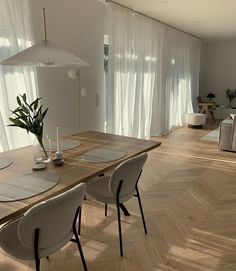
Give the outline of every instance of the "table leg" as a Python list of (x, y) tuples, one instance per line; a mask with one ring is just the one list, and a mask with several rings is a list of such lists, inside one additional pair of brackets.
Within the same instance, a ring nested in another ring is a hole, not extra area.
[(213, 111), (210, 111), (211, 117), (214, 125), (215, 121), (216, 123)]

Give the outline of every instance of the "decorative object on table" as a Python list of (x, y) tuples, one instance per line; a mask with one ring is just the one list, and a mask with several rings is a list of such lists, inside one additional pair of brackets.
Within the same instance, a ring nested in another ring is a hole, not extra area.
[(46, 163), (34, 163), (33, 168), (32, 166), (32, 170), (37, 170), (35, 171), (46, 169), (47, 167)]
[(93, 163), (103, 163), (117, 160), (122, 158), (126, 156), (127, 155), (127, 151), (121, 149), (105, 148), (96, 148), (98, 149), (94, 149), (86, 153), (82, 156), (82, 160)]
[(210, 99), (210, 101), (215, 98), (215, 94), (213, 93), (209, 93), (206, 97)]
[(89, 66), (89, 64), (77, 56), (76, 56), (71, 53), (59, 48), (49, 41), (47, 37), (47, 32), (46, 17), (44, 4), (43, 0), (42, 1), (43, 26), (44, 32), (44, 40), (20, 52), (0, 63), (3, 65), (26, 66), (49, 67), (68, 67)]
[[(51, 139), (48, 138), (48, 135), (44, 136), (43, 134), (42, 141), (42, 145), (44, 146), (44, 150), (42, 147), (39, 143), (37, 137), (34, 138), (33, 143), (33, 149), (34, 159), (36, 164), (45, 163), (47, 163), (51, 161)], [(45, 151), (46, 153), (48, 155), (45, 155)], [(46, 148), (45, 146), (47, 146), (47, 150)]]
[(9, 166), (13, 163), (13, 161), (5, 158), (0, 158), (0, 170), (5, 168)]
[(60, 149), (59, 134), (59, 127), (56, 127), (56, 141), (57, 149), (55, 155), (55, 159), (63, 159), (63, 153)]
[(33, 102), (29, 103), (27, 100), (26, 94), (24, 94), (16, 97), (17, 102), (18, 106), (15, 110), (11, 111), (13, 115), (14, 116), (9, 118), (9, 120), (13, 123), (8, 126), (19, 127), (27, 131), (27, 133), (31, 132), (36, 137), (39, 144), (37, 147), (37, 149), (39, 145), (41, 148), (41, 154), (40, 163), (44, 160), (48, 160), (49, 158), (44, 146), (43, 139), (43, 128), (44, 126), (43, 121), (45, 117), (48, 110), (48, 108), (47, 107), (44, 111), (43, 109), (43, 105), (39, 103), (42, 98), (36, 98)]
[(52, 173), (43, 171), (44, 172), (35, 172), (11, 178), (12, 179), (5, 180), (0, 182), (0, 201), (5, 201), (3, 202), (11, 201), (15, 201), (24, 199), (29, 198), (47, 191), (55, 186), (59, 182), (60, 178), (59, 176)]
[(64, 159), (62, 158), (56, 158), (52, 160), (55, 166), (62, 166), (64, 163)]
[(228, 88), (226, 91), (226, 95), (225, 93), (226, 97), (230, 100), (229, 101), (228, 107), (231, 108), (231, 105), (233, 100), (236, 96), (236, 89), (234, 90), (232, 90)]

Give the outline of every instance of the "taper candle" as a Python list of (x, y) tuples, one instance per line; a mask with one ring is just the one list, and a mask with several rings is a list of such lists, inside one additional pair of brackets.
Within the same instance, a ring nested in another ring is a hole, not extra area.
[(56, 131), (57, 143), (57, 152), (59, 153), (60, 152), (59, 147), (59, 127), (56, 127)]

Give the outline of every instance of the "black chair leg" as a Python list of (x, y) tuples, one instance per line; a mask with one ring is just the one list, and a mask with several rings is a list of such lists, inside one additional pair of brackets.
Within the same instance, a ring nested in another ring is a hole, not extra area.
[(147, 234), (147, 230), (144, 216), (142, 205), (140, 196), (138, 188), (138, 187), (136, 184), (136, 189), (138, 201), (139, 205), (142, 218), (144, 230), (145, 232), (145, 234)]
[(79, 237), (77, 233), (75, 228), (73, 229), (75, 237), (75, 238), (78, 248), (82, 262), (83, 266), (85, 271), (88, 271), (84, 256), (80, 242)]
[(81, 235), (81, 223), (82, 209), (82, 205), (80, 208), (78, 220), (78, 234)]
[(123, 257), (123, 249), (122, 234), (121, 226), (120, 211), (119, 204), (120, 203), (116, 204), (117, 209), (118, 223), (119, 236), (120, 248), (120, 256)]
[(105, 215), (107, 218), (107, 204), (105, 204)]
[(36, 271), (40, 271), (40, 259), (35, 259), (35, 263)]
[(39, 228), (36, 228), (34, 232), (34, 253), (35, 263), (36, 271), (40, 271), (40, 261), (38, 248), (39, 240)]

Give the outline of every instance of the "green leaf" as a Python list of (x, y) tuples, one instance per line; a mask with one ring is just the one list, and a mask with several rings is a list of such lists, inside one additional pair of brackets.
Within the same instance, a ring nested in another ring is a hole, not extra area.
[(40, 99), (36, 99), (34, 105), (34, 110), (36, 110), (38, 106), (39, 100)]
[(21, 105), (21, 101), (18, 95), (16, 98), (17, 99), (17, 103), (18, 103), (20, 107)]
[(30, 113), (28, 109), (25, 105), (22, 104), (22, 111), (26, 113), (28, 115), (30, 115)]
[(18, 119), (9, 118), (10, 121), (17, 126), (21, 128), (27, 129), (27, 127), (23, 122)]
[(30, 108), (31, 106), (34, 110), (35, 111), (37, 109), (38, 105), (39, 98), (38, 98), (30, 104)]
[(22, 96), (24, 102), (26, 103), (26, 95), (25, 92)]
[(42, 114), (42, 120), (43, 120), (47, 113), (49, 108), (47, 108)]

